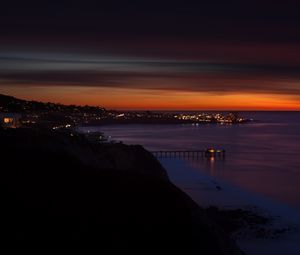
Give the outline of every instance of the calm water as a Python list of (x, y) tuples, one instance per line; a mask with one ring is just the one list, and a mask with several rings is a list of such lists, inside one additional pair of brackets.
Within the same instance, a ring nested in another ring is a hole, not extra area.
[(243, 116), (253, 117), (260, 122), (240, 125), (149, 125), (119, 125), (88, 128), (90, 130), (100, 130), (111, 136), (116, 140), (121, 140), (125, 143), (130, 144), (140, 144), (150, 150), (167, 150), (204, 149), (210, 147), (224, 148), (227, 152), (226, 159), (222, 160), (192, 159), (188, 161), (192, 167), (216, 178), (224, 179), (236, 185), (257, 193), (263, 194), (276, 200), (295, 206), (300, 209), (300, 112), (288, 113), (272, 112), (270, 113), (262, 112), (243, 113)]

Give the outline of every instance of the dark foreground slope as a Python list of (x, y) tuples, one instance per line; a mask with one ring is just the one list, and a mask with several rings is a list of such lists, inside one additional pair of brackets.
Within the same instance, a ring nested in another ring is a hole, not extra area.
[[(137, 171), (133, 165), (130, 171), (129, 165), (125, 168), (106, 169), (85, 164), (73, 153), (67, 153), (61, 146), (62, 140), (54, 135), (45, 147), (46, 136), (41, 135), (40, 144), (38, 140), (39, 135), (30, 131), (19, 131), (0, 131), (1, 161), (1, 231), (7, 240), (25, 241), (35, 245), (39, 243), (47, 243), (52, 245), (60, 241), (77, 240), (96, 244), (99, 251), (109, 251), (102, 254), (147, 254), (162, 253), (169, 254), (173, 253), (190, 254), (240, 254), (239, 250), (214, 224), (209, 221), (203, 211), (183, 193), (170, 183), (164, 176), (163, 168), (161, 175), (146, 175), (142, 172)], [(149, 155), (144, 158), (145, 167), (150, 170), (152, 165), (158, 164)]]

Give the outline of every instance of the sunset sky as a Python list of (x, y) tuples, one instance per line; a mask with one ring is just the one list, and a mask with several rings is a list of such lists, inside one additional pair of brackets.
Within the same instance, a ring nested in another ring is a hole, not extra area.
[(108, 1), (107, 5), (99, 1), (83, 1), (79, 3), (72, 1), (11, 1), (1, 4), (0, 15), (0, 93), (33, 100), (58, 102), (66, 104), (87, 104), (119, 109), (146, 109), (275, 110), (300, 110), (300, 16), (297, 1), (285, 1), (280, 4), (269, 1), (200, 1), (196, 3), (185, 1), (178, 2), (132, 1)]

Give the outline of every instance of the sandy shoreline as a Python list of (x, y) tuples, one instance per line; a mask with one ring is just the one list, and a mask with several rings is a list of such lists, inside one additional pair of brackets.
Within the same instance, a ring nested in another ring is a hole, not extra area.
[(224, 209), (233, 209), (240, 208), (252, 211), (260, 215), (264, 215), (272, 219), (272, 223), (267, 227), (271, 231), (279, 229), (289, 229), (275, 238), (266, 238), (250, 237), (246, 235), (246, 237), (240, 237), (236, 240), (241, 249), (248, 255), (265, 255), (269, 254), (276, 255), (300, 255), (300, 213), (298, 210), (260, 195), (251, 193), (222, 180), (218, 180), (204, 174), (190, 167), (186, 161), (177, 159), (162, 159), (161, 162), (167, 171), (171, 181), (190, 196), (193, 200), (203, 207), (215, 206)]

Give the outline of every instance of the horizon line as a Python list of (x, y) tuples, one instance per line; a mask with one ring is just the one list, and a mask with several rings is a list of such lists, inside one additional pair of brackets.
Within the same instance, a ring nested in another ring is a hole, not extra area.
[(205, 109), (195, 108), (191, 109), (187, 109), (161, 108), (134, 108), (128, 107), (130, 108), (107, 107), (102, 105), (88, 104), (74, 104), (49, 101), (45, 100), (41, 100), (27, 99), (19, 97), (12, 95), (4, 94), (0, 93), (0, 95), (10, 97), (21, 100), (37, 102), (59, 104), (67, 106), (73, 105), (82, 107), (84, 106), (99, 107), (109, 111), (160, 111), (179, 112), (177, 111), (186, 112), (196, 111), (211, 112), (243, 112), (300, 112), (300, 109), (242, 109), (244, 108), (236, 109)]

